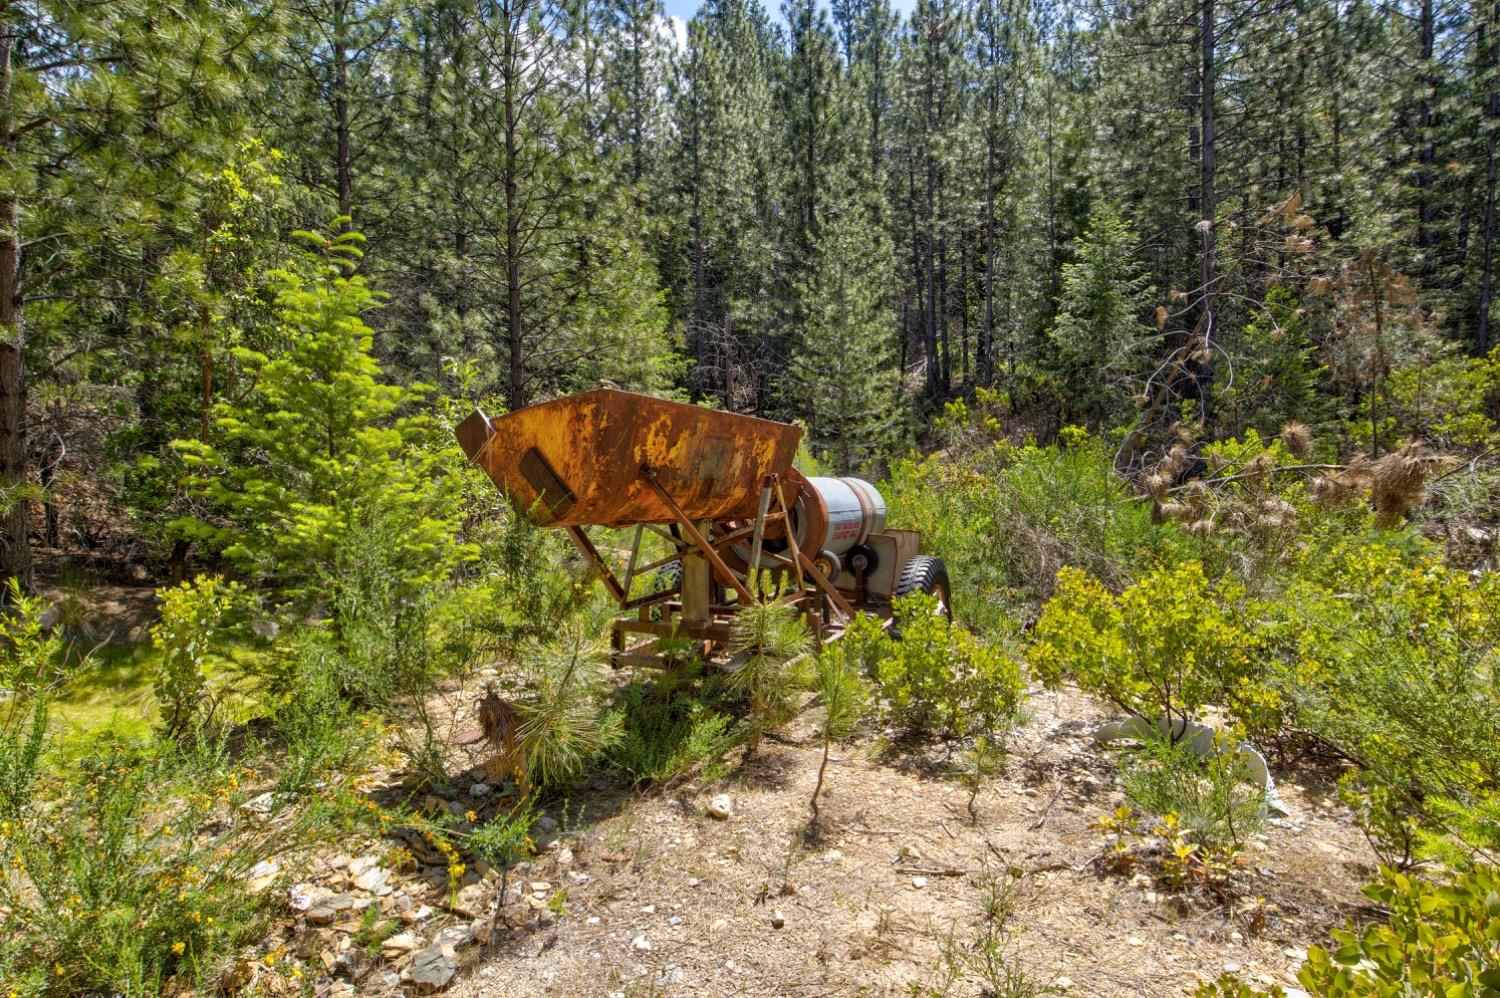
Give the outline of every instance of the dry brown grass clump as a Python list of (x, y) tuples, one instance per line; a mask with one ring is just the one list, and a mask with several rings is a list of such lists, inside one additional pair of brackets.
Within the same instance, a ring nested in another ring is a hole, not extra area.
[(1305, 424), (1295, 420), (1287, 423), (1283, 428), (1280, 437), (1282, 443), (1292, 455), (1301, 460), (1306, 460), (1312, 454), (1313, 438), (1311, 431)]
[(1429, 478), (1451, 467), (1454, 459), (1434, 453), (1424, 445), (1413, 441), (1375, 461), (1369, 468), (1369, 483), (1371, 499), (1379, 524), (1384, 527), (1393, 526), (1421, 503), (1426, 493), (1425, 487)]

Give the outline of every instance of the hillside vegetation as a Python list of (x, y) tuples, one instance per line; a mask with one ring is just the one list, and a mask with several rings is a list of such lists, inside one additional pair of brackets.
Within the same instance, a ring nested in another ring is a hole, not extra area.
[[(1027, 0), (839, 0), (709, 1), (687, 21), (654, 0), (199, 0), (184, 4), (0, 0), (0, 993), (27, 995), (498, 993), (1043, 995), (1500, 995), (1500, 349), (1493, 328), (1500, 93), (1500, 8), (1418, 3)], [(615, 606), (562, 535), (537, 528), (459, 450), (453, 430), (477, 406), (495, 415), (601, 384), (800, 424), (802, 471), (868, 477), (951, 574), (953, 621), (920, 593), (897, 603), (895, 635), (866, 615), (822, 648), (782, 603), (746, 605), (726, 653), (705, 662), (684, 643), (666, 669), (609, 669), (606, 640)]]

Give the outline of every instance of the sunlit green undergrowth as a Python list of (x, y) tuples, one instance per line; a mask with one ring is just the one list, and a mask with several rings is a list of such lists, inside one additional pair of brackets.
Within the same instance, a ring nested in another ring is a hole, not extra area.
[[(891, 525), (921, 528), (923, 549), (943, 557), (953, 578), (955, 611), (962, 622), (990, 636), (1016, 632), (1052, 591), (1058, 569), (1068, 565), (1082, 567), (1113, 585), (1123, 585), (1151, 565), (1172, 562), (1186, 554), (1187, 536), (1175, 525), (1154, 523), (1149, 506), (1134, 498), (1112, 470), (1103, 444), (1078, 430), (1053, 447), (1018, 446), (983, 434), (947, 454), (898, 461), (883, 489), (890, 504)], [(965, 411), (954, 418), (981, 419)]]
[[(151, 688), (160, 668), (162, 653), (146, 641), (69, 648), (62, 664), (67, 677), (53, 706), (52, 718), (64, 749), (76, 739), (88, 740), (107, 729), (119, 736), (145, 736), (159, 721), (159, 712)], [(238, 723), (256, 715), (265, 706), (268, 690), (285, 669), (285, 655), (273, 644), (249, 635), (228, 635), (218, 641), (204, 659), (210, 694), (220, 701), (219, 712), (227, 720)]]

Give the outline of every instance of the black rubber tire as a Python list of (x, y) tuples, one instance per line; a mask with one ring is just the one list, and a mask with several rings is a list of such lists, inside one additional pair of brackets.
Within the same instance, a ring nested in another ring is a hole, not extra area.
[[(683, 563), (679, 560), (670, 562), (658, 568), (653, 575), (650, 590), (653, 593), (666, 591), (680, 586), (683, 578)], [(649, 620), (658, 621), (664, 619), (664, 608), (661, 602), (650, 606), (648, 612)]]
[[(896, 599), (919, 592), (938, 596), (942, 604), (944, 616), (952, 622), (952, 604), (951, 585), (946, 567), (942, 559), (934, 556), (919, 555), (909, 560), (903, 568), (892, 597)], [(897, 633), (894, 624), (891, 633)]]

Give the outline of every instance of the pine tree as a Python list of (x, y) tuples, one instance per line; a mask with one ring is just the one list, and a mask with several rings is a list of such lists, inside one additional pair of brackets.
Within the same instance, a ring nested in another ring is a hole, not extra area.
[[(166, 260), (190, 172), (213, 161), (239, 137), (227, 109), (241, 95), (247, 64), (275, 36), (258, 34), (246, 8), (230, 0), (164, 9), (148, 3), (124, 2), (88, 7), (51, 1), (0, 7), (0, 240), (0, 574), (31, 585), (29, 501), (35, 496), (27, 400), (33, 369), (63, 377), (69, 359), (80, 366), (111, 338), (138, 361), (121, 379), (139, 386), (147, 426), (151, 420), (150, 401), (156, 386), (149, 357), (165, 342), (166, 332), (140, 304)], [(40, 302), (69, 303), (31, 313), (27, 309)]]
[(1088, 232), (1075, 243), (1076, 261), (1063, 267), (1063, 291), (1051, 337), (1054, 352), (1048, 364), (1058, 379), (1063, 412), (1068, 420), (1082, 420), (1096, 424), (1121, 413), (1122, 405), (1139, 385), (1147, 328), (1142, 321), (1155, 292), (1130, 256), (1137, 238), (1115, 209), (1101, 202), (1091, 216)]
[(177, 528), (212, 545), (246, 572), (308, 598), (368, 530), (377, 530), (393, 544), (411, 586), (444, 578), (465, 552), (455, 537), (461, 495), (451, 441), (436, 447), (437, 430), (427, 419), (409, 413), (422, 393), (384, 382), (380, 365), (371, 355), (373, 332), (360, 317), (379, 301), (360, 276), (347, 275), (357, 254), (357, 234), (342, 233), (322, 240), (319, 253), (297, 268), (281, 272), (277, 308), (287, 336), (285, 348), (269, 355), (244, 348), (237, 351), (251, 387), (242, 397), (223, 400), (215, 406), (216, 439), (177, 442), (192, 475), (190, 483), (212, 506), (211, 515), (180, 520)]

